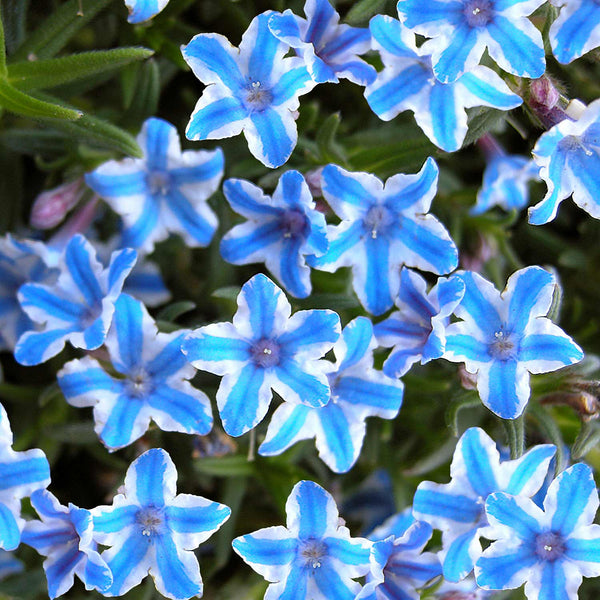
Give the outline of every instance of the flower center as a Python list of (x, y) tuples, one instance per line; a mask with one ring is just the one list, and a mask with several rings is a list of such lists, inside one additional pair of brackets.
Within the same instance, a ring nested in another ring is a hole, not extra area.
[(251, 350), (252, 360), (258, 365), (264, 368), (272, 367), (278, 364), (280, 360), (280, 346), (273, 340), (266, 338), (262, 338), (255, 343)]
[(293, 209), (291, 210), (285, 211), (281, 219), (281, 228), (283, 231), (283, 238), (294, 238), (304, 234), (307, 224), (307, 220), (304, 214), (299, 210)]
[(364, 219), (364, 225), (367, 231), (370, 235), (372, 239), (376, 239), (381, 234), (385, 234), (387, 230), (393, 221), (393, 216), (385, 206), (379, 205), (373, 205), (368, 211)]
[(262, 111), (272, 104), (273, 97), (272, 93), (269, 89), (262, 85), (260, 81), (252, 81), (246, 89), (245, 104), (246, 108), (251, 111)]
[(152, 388), (152, 380), (148, 373), (142, 368), (140, 367), (131, 371), (128, 376), (126, 385), (126, 389), (130, 397), (137, 398), (141, 398), (147, 396), (150, 392)]
[(321, 567), (323, 558), (327, 555), (327, 545), (321, 540), (310, 538), (302, 542), (300, 549), (300, 555), (304, 564), (304, 566), (310, 569), (316, 569)]
[(142, 508), (136, 513), (136, 521), (140, 526), (142, 535), (149, 538), (158, 533), (164, 524), (164, 518), (163, 511), (159, 508), (150, 505)]
[(86, 329), (92, 325), (100, 316), (102, 312), (102, 308), (101, 305), (97, 305), (91, 306), (85, 308), (79, 317), (79, 323), (82, 328)]
[(169, 173), (165, 171), (156, 170), (148, 173), (146, 177), (146, 181), (151, 194), (156, 195), (164, 195), (168, 194), (171, 186), (171, 177)]
[(594, 153), (583, 141), (581, 137), (573, 135), (568, 135), (561, 140), (558, 145), (561, 150), (568, 152), (572, 152), (580, 150), (587, 156), (592, 156)]
[(535, 542), (535, 552), (537, 556), (546, 561), (552, 562), (558, 559), (564, 554), (565, 548), (564, 540), (559, 534), (552, 532), (545, 532), (537, 536)]
[(469, 26), (474, 28), (486, 26), (492, 19), (493, 9), (491, 0), (467, 0), (464, 6), (463, 13)]
[(516, 353), (516, 341), (513, 336), (502, 329), (500, 329), (494, 333), (494, 337), (490, 344), (488, 349), (491, 356), (496, 359), (501, 360), (507, 360), (515, 357)]

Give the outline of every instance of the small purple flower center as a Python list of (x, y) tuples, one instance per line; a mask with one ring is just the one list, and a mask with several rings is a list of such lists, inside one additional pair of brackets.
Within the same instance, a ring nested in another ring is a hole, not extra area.
[(386, 232), (390, 226), (394, 221), (393, 215), (387, 207), (378, 204), (371, 207), (365, 216), (363, 221), (365, 228), (370, 235), (372, 239), (376, 239), (381, 234), (385, 235)]
[(141, 528), (141, 532), (143, 536), (147, 536), (149, 540), (161, 530), (164, 526), (165, 519), (162, 509), (151, 505), (142, 508), (138, 511), (135, 518), (136, 522)]
[(245, 107), (252, 112), (259, 112), (264, 110), (272, 104), (273, 98), (272, 92), (259, 81), (251, 81), (246, 88), (246, 92), (244, 100)]
[(581, 151), (587, 156), (593, 156), (594, 152), (586, 145), (581, 137), (573, 135), (567, 135), (559, 142), (558, 146), (562, 151), (569, 152)]
[(262, 338), (255, 343), (251, 349), (251, 356), (254, 363), (264, 368), (267, 368), (275, 366), (280, 362), (280, 345), (275, 341), (268, 338)]
[(504, 361), (516, 357), (517, 351), (515, 336), (501, 328), (494, 332), (492, 340), (488, 347), (489, 354), (496, 359)]
[(469, 26), (474, 28), (486, 26), (492, 19), (494, 12), (492, 0), (467, 0), (464, 5), (463, 13)]
[(172, 183), (170, 174), (165, 171), (156, 170), (148, 173), (146, 177), (146, 181), (150, 192), (153, 195), (164, 195), (168, 194)]
[(321, 539), (309, 538), (301, 542), (299, 549), (299, 554), (305, 567), (309, 569), (316, 569), (322, 567), (322, 560), (327, 556), (328, 550), (327, 546)]
[(79, 324), (81, 328), (86, 329), (92, 325), (100, 316), (102, 312), (102, 307), (99, 303), (99, 305), (89, 306), (84, 309), (79, 317)]
[(553, 562), (562, 556), (565, 550), (565, 544), (562, 536), (553, 532), (545, 532), (537, 536), (535, 540), (535, 552), (537, 556), (546, 561)]
[(280, 222), (280, 226), (283, 232), (283, 238), (295, 238), (304, 234), (307, 224), (306, 216), (300, 210), (294, 209), (284, 211)]
[(129, 373), (127, 378), (126, 389), (130, 397), (135, 398), (142, 398), (147, 396), (152, 391), (153, 385), (152, 378), (143, 368), (139, 367), (139, 368), (134, 369)]

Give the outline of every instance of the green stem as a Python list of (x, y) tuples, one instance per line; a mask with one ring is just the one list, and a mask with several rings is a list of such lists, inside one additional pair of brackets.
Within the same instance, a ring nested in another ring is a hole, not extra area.
[(0, 5), (0, 76), (6, 78), (7, 74), (6, 57), (6, 51), (5, 40), (4, 27), (2, 17), (2, 10)]
[(525, 447), (524, 414), (514, 420), (505, 420), (503, 421), (507, 434), (509, 444), (511, 459), (517, 459), (523, 455)]

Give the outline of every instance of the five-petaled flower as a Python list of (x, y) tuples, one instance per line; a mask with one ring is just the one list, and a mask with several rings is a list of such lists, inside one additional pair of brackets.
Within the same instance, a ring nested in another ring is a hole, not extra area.
[(456, 277), (446, 278), (439, 278), (434, 287), (428, 292), (426, 280), (410, 269), (403, 268), (400, 275), (400, 288), (395, 303), (399, 310), (394, 312), (385, 320), (375, 325), (374, 332), (380, 346), (394, 348), (382, 367), (384, 373), (391, 377), (400, 377), (406, 373), (415, 362), (424, 364), (443, 355), (445, 347), (445, 330), (451, 315), (463, 296), (465, 286), (461, 279)]
[(600, 126), (600, 100), (596, 100), (588, 106), (578, 120), (574, 121), (568, 118), (562, 120), (539, 138), (532, 152), (535, 162), (540, 168), (539, 176), (547, 183), (547, 193), (541, 202), (529, 209), (529, 222), (536, 225), (545, 224), (555, 218), (560, 203), (571, 195), (576, 204), (595, 218), (600, 219), (600, 184), (597, 175), (600, 168), (600, 139), (598, 133)]
[(427, 481), (419, 484), (413, 501), (413, 514), (418, 520), (423, 521), (442, 531), (443, 550), (440, 554), (443, 564), (443, 576), (450, 581), (458, 581), (469, 574), (482, 551), (479, 537), (487, 535), (487, 522), (484, 509), (485, 500), (491, 494), (499, 491), (531, 497), (541, 486), (547, 473), (550, 461), (555, 452), (555, 447), (551, 445), (538, 445), (531, 449), (519, 459), (502, 461), (494, 441), (480, 428), (470, 428), (463, 435), (457, 445), (451, 465), (451, 483), (439, 484)]
[(277, 526), (265, 528), (232, 540), (233, 548), (254, 570), (271, 583), (265, 595), (265, 600), (273, 600), (293, 598), (300, 600), (354, 599), (361, 586), (352, 579), (364, 576), (369, 570), (370, 541), (362, 538), (351, 538), (348, 529), (339, 523), (338, 511), (334, 500), (330, 494), (314, 482), (301, 480), (293, 489), (286, 502), (287, 526)]
[(84, 583), (87, 590), (96, 589), (102, 593), (112, 585), (112, 575), (106, 563), (97, 552), (96, 545), (92, 538), (93, 525), (91, 512), (71, 504), (67, 507), (61, 505), (57, 499), (47, 490), (38, 490), (31, 495), (31, 503), (42, 520), (27, 521), (22, 536), (23, 543), (31, 546), (48, 558), (43, 562), (48, 584), (48, 594), (51, 599), (66, 593), (73, 585), (75, 574)]
[(323, 195), (334, 211), (343, 220), (339, 225), (329, 226), (330, 247), (324, 256), (308, 260), (315, 268), (331, 272), (341, 267), (353, 266), (353, 286), (361, 303), (371, 314), (380, 315), (392, 306), (400, 285), (400, 268), (403, 264), (439, 274), (447, 273), (457, 268), (458, 252), (445, 227), (428, 211), (437, 189), (438, 167), (433, 159), (429, 157), (419, 173), (409, 175), (399, 174), (389, 178), (385, 184), (371, 173), (352, 173), (332, 164), (325, 167), (322, 174)]
[(505, 290), (501, 293), (488, 281), (476, 273), (467, 270), (455, 274), (465, 282), (465, 293), (454, 313), (463, 321), (450, 324), (446, 331), (446, 349), (444, 358), (454, 362), (464, 362), (467, 371), (477, 375), (477, 388), (483, 404), (503, 419), (515, 419), (521, 415), (530, 397), (529, 373), (546, 373), (577, 362), (583, 358), (583, 353), (577, 344), (546, 316), (550, 308), (556, 283), (552, 274), (535, 265), (513, 273), (509, 279)]
[(269, 425), (266, 437), (259, 449), (259, 453), (267, 456), (280, 454), (298, 441), (315, 437), (320, 458), (335, 472), (346, 472), (352, 467), (358, 458), (366, 431), (365, 419), (371, 415), (391, 420), (396, 416), (402, 403), (403, 391), (402, 383), (389, 378), (373, 368), (373, 351), (376, 346), (371, 322), (366, 317), (357, 317), (345, 327), (339, 340), (333, 348), (337, 361), (330, 365), (328, 376), (331, 389), (331, 398), (324, 406), (318, 407), (284, 402), (275, 412)]
[(174, 600), (182, 600), (202, 595), (203, 587), (198, 561), (193, 550), (210, 537), (229, 517), (231, 511), (228, 507), (199, 496), (187, 494), (176, 495), (176, 469), (168, 453), (162, 449), (154, 448), (144, 453), (131, 464), (126, 474), (123, 492), (114, 497), (112, 506), (100, 506), (93, 509), (93, 537), (99, 544), (110, 547), (101, 554), (113, 574), (113, 584), (103, 595), (112, 596), (121, 596), (137, 585), (149, 574), (153, 577), (157, 590), (165, 596)]
[(451, 2), (447, 0), (399, 0), (397, 7), (400, 18), (407, 27), (417, 33), (433, 39), (432, 52), (433, 68), (436, 78), (445, 83), (456, 81), (463, 73), (471, 71), (478, 63), (485, 49), (501, 68), (515, 75), (532, 78), (540, 77), (546, 71), (542, 35), (526, 17), (543, 4), (546, 0), (456, 0)]
[(224, 429), (229, 435), (239, 436), (253, 428), (264, 418), (270, 403), (273, 389), (286, 401), (319, 407), (327, 403), (330, 397), (330, 389), (326, 375), (327, 361), (320, 358), (333, 347), (339, 337), (341, 328), (338, 315), (330, 310), (303, 310), (291, 315), (291, 307), (282, 291), (265, 275), (258, 274), (245, 283), (237, 299), (238, 309), (231, 323), (227, 322), (208, 325), (195, 330), (183, 341), (182, 349), (188, 360), (197, 368), (223, 376), (217, 394), (217, 403)]
[(123, 218), (124, 224), (121, 241), (122, 246), (135, 248), (145, 252), (151, 252), (156, 242), (166, 239), (170, 232), (179, 234), (189, 247), (206, 246), (210, 243), (218, 224), (217, 218), (206, 201), (217, 189), (223, 175), (224, 159), (222, 151), (218, 148), (213, 151), (181, 151), (177, 128), (162, 119), (152, 118), (145, 121), (137, 141), (145, 154), (143, 158), (127, 159), (105, 163), (85, 177), (86, 183), (100, 196)]
[(117, 301), (114, 320), (105, 343), (113, 365), (120, 377), (109, 375), (94, 358), (88, 357), (67, 363), (57, 375), (58, 382), (68, 403), (76, 407), (94, 406), (95, 430), (104, 444), (112, 451), (126, 446), (145, 434), (152, 418), (162, 430), (204, 435), (213, 427), (209, 397), (189, 383), (195, 372), (181, 351), (181, 344), (188, 331), (182, 330), (167, 334), (158, 332), (156, 325), (143, 305), (124, 293)]
[(302, 59), (298, 57), (284, 57), (289, 49), (288, 45), (278, 40), (269, 30), (268, 23), (273, 11), (267, 11), (254, 18), (241, 40), (239, 50), (233, 47), (225, 37), (212, 33), (196, 35), (187, 46), (182, 47), (183, 56), (195, 75), (207, 86), (196, 106), (187, 128), (186, 135), (190, 140), (218, 139), (234, 136), (244, 131), (250, 152), (265, 165), (272, 168), (280, 166), (287, 161), (297, 142), (297, 131), (293, 113), (299, 108), (299, 96), (310, 91), (315, 85)]
[(59, 264), (61, 272), (55, 285), (27, 283), (20, 287), (18, 297), (22, 308), (31, 319), (42, 326), (41, 331), (27, 331), (19, 338), (15, 350), (15, 359), (23, 365), (35, 365), (44, 362), (61, 351), (66, 341), (79, 348), (90, 350), (98, 348), (104, 343), (114, 312), (114, 304), (121, 292), (125, 279), (135, 264), (137, 254), (133, 249), (127, 248), (113, 253), (108, 267), (104, 269), (98, 260), (91, 244), (81, 235), (77, 234), (69, 241)]
[(467, 114), (465, 109), (478, 106), (488, 106), (502, 110), (509, 110), (522, 104), (521, 98), (510, 90), (504, 81), (490, 68), (479, 65), (450, 83), (442, 83), (435, 78), (431, 62), (432, 42), (426, 42), (417, 48), (414, 34), (398, 21), (388, 16), (378, 15), (371, 20), (370, 25), (374, 48), (380, 52), (385, 68), (365, 90), (365, 96), (371, 108), (382, 120), (389, 121), (401, 112), (407, 110), (413, 111), (417, 124), (434, 144), (449, 153), (460, 149), (467, 133)]
[(246, 222), (236, 226), (223, 237), (220, 247), (221, 254), (225, 260), (234, 264), (246, 264), (256, 262), (264, 262), (268, 269), (291, 295), (300, 298), (306, 297), (311, 293), (310, 270), (305, 261), (305, 255), (323, 256), (328, 247), (327, 232), (324, 214), (317, 211), (308, 186), (303, 176), (297, 171), (287, 171), (281, 177), (272, 197), (266, 196), (260, 188), (245, 180), (229, 179), (223, 184), (223, 192), (233, 210), (247, 218)]
[(0, 548), (7, 550), (15, 550), (19, 544), (24, 523), (20, 516), (21, 508), (21, 499), (29, 496), (37, 490), (45, 488), (50, 482), (50, 468), (45, 455), (41, 449), (33, 449), (23, 452), (16, 452), (11, 449), (13, 438), (5, 408), (0, 404)]
[(306, 0), (304, 8), (307, 19), (301, 18), (288, 9), (282, 14), (276, 13), (269, 18), (269, 29), (274, 35), (302, 55), (311, 76), (316, 83), (332, 82), (337, 83), (340, 78), (345, 78), (359, 85), (367, 85), (376, 77), (376, 70), (357, 56), (370, 51), (371, 39), (368, 29), (352, 27), (345, 24), (339, 24), (339, 16), (328, 0)]
[(550, 485), (542, 509), (529, 499), (500, 492), (490, 495), (487, 499), (485, 509), (490, 526), (485, 536), (495, 541), (483, 554), (474, 568), (478, 585), (486, 589), (514, 589), (525, 583), (525, 594), (530, 600), (563, 598), (567, 600), (577, 600), (577, 591), (584, 577), (600, 577), (600, 525), (592, 524), (599, 504), (598, 495), (591, 468), (583, 463), (579, 463), (562, 472)]

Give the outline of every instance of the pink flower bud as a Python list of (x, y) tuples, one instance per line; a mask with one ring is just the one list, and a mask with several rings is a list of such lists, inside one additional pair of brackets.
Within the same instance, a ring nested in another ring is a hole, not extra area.
[(63, 221), (67, 213), (75, 206), (82, 196), (83, 190), (83, 177), (62, 185), (51, 190), (46, 191), (37, 196), (32, 207), (30, 218), (30, 224), (33, 228), (40, 229), (51, 229)]

